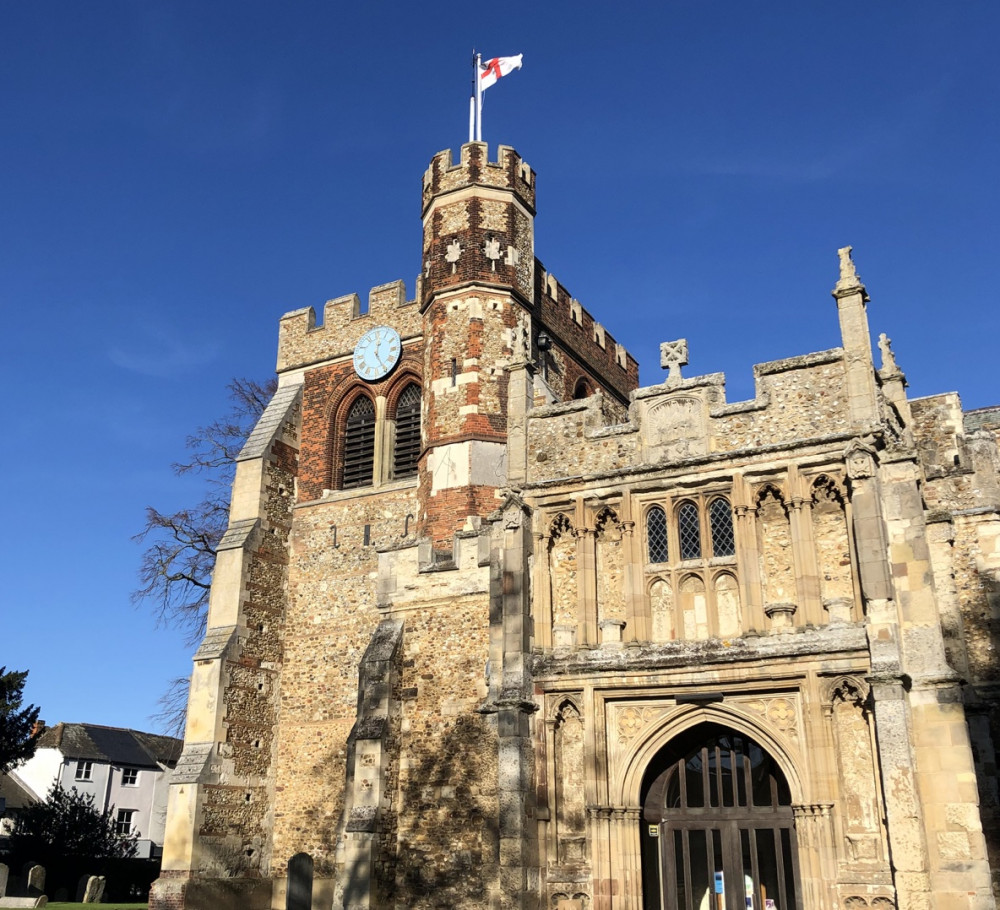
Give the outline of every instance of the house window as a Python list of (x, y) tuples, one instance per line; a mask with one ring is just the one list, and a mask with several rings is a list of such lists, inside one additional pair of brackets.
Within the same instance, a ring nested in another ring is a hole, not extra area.
[(373, 401), (365, 395), (360, 395), (350, 409), (347, 416), (344, 446), (343, 489), (372, 485), (373, 480), (375, 437), (375, 406)]
[(139, 770), (136, 768), (122, 768), (122, 785), (125, 786), (134, 787), (138, 785)]
[(115, 823), (115, 833), (119, 835), (129, 835), (132, 833), (133, 821), (136, 810), (130, 809), (118, 809)]
[(92, 780), (93, 762), (81, 760), (77, 762), (75, 776), (75, 780), (80, 781), (88, 781)]
[(421, 444), (420, 427), (421, 392), (417, 383), (412, 383), (404, 389), (398, 400), (396, 408), (394, 456), (393, 461), (393, 477), (397, 479), (416, 475)]
[(666, 514), (660, 506), (654, 506), (648, 511), (646, 524), (648, 552), (648, 562), (653, 563), (663, 563), (668, 561), (668, 547)]
[(678, 530), (678, 535), (680, 547), (680, 556), (682, 560), (699, 559), (701, 554), (700, 525), (698, 507), (692, 502), (688, 501), (681, 504), (677, 512)]

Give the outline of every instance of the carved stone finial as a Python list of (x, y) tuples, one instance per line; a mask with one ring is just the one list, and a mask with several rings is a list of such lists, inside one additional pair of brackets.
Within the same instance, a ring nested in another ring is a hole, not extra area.
[(844, 281), (857, 278), (856, 268), (852, 259), (852, 246), (847, 246), (837, 250), (840, 261), (840, 280)]
[(864, 287), (857, 273), (852, 257), (852, 246), (846, 246), (837, 250), (840, 263), (840, 272), (839, 279), (835, 287), (835, 294), (839, 291), (859, 289), (864, 293)]
[(688, 365), (688, 350), (687, 339), (679, 339), (672, 341), (664, 342), (660, 344), (661, 367), (669, 370), (668, 381), (682, 379), (681, 367)]
[(880, 333), (878, 343), (881, 354), (882, 360), (881, 372), (889, 373), (898, 371), (898, 367), (893, 353), (891, 349), (891, 339), (884, 333)]

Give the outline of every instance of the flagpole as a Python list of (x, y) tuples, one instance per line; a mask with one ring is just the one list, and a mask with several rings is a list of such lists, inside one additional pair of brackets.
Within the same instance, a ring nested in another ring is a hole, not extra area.
[(482, 128), (481, 124), (482, 116), (482, 100), (481, 77), (481, 55), (477, 53), (475, 57), (475, 108), (476, 112), (475, 123), (475, 141), (482, 142)]
[(473, 68), (472, 91), (470, 95), (469, 120), (469, 143), (475, 141), (475, 112), (476, 108), (475, 97), (475, 92), (477, 81), (476, 51), (473, 48), (472, 64)]

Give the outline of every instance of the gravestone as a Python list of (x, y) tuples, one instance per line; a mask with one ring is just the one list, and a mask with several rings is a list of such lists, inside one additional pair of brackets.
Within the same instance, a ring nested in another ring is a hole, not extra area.
[(87, 883), (85, 892), (82, 903), (100, 903), (104, 893), (106, 880), (104, 876), (90, 876)]
[(34, 896), (44, 894), (45, 890), (45, 868), (40, 865), (33, 865), (28, 872), (27, 883), (27, 895)]
[(0, 862), (0, 897), (2, 897), (6, 894), (6, 890), (9, 874), (9, 868), (4, 864)]
[(298, 853), (289, 860), (288, 867), (286, 902), (286, 910), (312, 910), (313, 861), (310, 855), (306, 853)]
[(86, 892), (87, 884), (90, 877), (88, 874), (84, 874), (79, 878), (75, 893), (75, 902), (81, 903)]

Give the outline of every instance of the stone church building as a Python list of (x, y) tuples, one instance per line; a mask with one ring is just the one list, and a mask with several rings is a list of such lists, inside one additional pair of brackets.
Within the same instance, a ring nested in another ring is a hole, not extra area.
[(401, 281), (327, 302), (320, 323), (311, 307), (284, 315), (278, 334), (278, 390), (239, 457), (228, 530), (218, 549), (206, 636), (195, 654), (184, 753), (171, 780), (166, 845), (151, 910), (279, 908), (513, 908), (536, 910), (891, 910), (984, 910), (995, 907), (990, 870), (1000, 868), (996, 761), (1000, 579), (1000, 407), (964, 413), (957, 393), (912, 399), (884, 334), (873, 357), (865, 288), (845, 247), (818, 351), (754, 366), (755, 398), (727, 402), (724, 374), (686, 375), (686, 341), (661, 345), (665, 382), (640, 389), (636, 362), (534, 255), (535, 174), (513, 149), (473, 143), (435, 156), (422, 181), (422, 273), (410, 300)]

